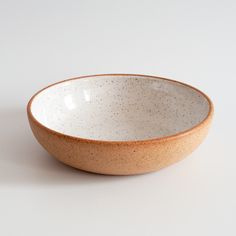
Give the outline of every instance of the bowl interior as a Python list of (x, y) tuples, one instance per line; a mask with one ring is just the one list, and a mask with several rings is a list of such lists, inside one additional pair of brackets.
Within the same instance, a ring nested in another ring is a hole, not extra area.
[(77, 137), (96, 140), (119, 141), (143, 140), (167, 136), (188, 130), (205, 119), (209, 112), (210, 106), (208, 101), (204, 95), (191, 87), (176, 82), (158, 78), (130, 75), (105, 75), (103, 76), (95, 76), (69, 80), (49, 87), (43, 90), (34, 97), (31, 104), (31, 110), (32, 114), (36, 120), (46, 127), (61, 133)]

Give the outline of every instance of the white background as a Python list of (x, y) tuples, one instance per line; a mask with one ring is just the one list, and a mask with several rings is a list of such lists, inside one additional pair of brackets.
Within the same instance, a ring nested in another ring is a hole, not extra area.
[[(108, 0), (50, 1), (43, 0), (35, 1), (0, 0), (0, 236), (15, 235), (59, 235), (228, 235), (236, 235), (236, 114), (235, 70), (236, 66), (236, 0), (212, 1), (208, 0), (184, 1), (157, 0), (149, 1)], [(36, 142), (29, 128), (25, 110), (28, 99), (38, 90), (47, 85), (71, 77), (98, 73), (136, 73), (162, 76), (188, 83), (199, 88), (211, 97), (215, 105), (215, 115), (213, 125), (207, 138), (200, 148), (185, 160), (158, 172), (144, 175), (127, 177), (112, 177), (85, 173), (66, 166), (51, 158)]]

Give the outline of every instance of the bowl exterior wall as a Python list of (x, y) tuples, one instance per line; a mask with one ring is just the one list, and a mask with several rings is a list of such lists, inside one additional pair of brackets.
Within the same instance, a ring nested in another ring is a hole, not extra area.
[(125, 142), (103, 142), (86, 140), (82, 140), (57, 133), (50, 130), (40, 125), (28, 114), (30, 125), (34, 135), (40, 144), (53, 156), (60, 161), (70, 166), (86, 171), (103, 174), (116, 175), (129, 175), (145, 173), (155, 171), (170, 165), (184, 158), (199, 146), (207, 134), (212, 118), (213, 117), (209, 117), (205, 121), (191, 131), (180, 135), (176, 135), (170, 138), (163, 138), (149, 141)]

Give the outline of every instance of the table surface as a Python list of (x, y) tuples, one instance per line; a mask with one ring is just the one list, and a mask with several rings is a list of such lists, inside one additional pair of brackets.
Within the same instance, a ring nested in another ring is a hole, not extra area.
[[(0, 234), (5, 236), (12, 235), (133, 235), (227, 235), (236, 235), (236, 154), (235, 150), (236, 114), (235, 70), (236, 52), (236, 2), (227, 0), (223, 1), (163, 1), (103, 1), (54, 1), (6, 1), (0, 2), (0, 121)], [(85, 173), (66, 166), (51, 158), (35, 140), (28, 125), (25, 108), (28, 100), (36, 91), (49, 84), (68, 78), (83, 75), (101, 73), (134, 73), (154, 75), (171, 78), (187, 83), (199, 88), (211, 97), (215, 105), (215, 113), (213, 125), (205, 142), (188, 158), (158, 172), (144, 175), (125, 177), (107, 176)]]

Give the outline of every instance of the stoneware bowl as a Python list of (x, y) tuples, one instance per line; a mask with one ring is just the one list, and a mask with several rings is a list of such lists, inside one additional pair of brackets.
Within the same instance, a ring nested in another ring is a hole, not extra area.
[(61, 162), (79, 169), (91, 172), (115, 175), (128, 175), (144, 173), (158, 170), (182, 159), (192, 152), (204, 139), (208, 131), (213, 116), (213, 105), (209, 98), (202, 92), (190, 86), (183, 83), (163, 78), (152, 76), (128, 74), (106, 74), (104, 75), (84, 76), (63, 81), (49, 86), (36, 93), (29, 102), (27, 108), (28, 116), (31, 128), (38, 142), (53, 156)]

